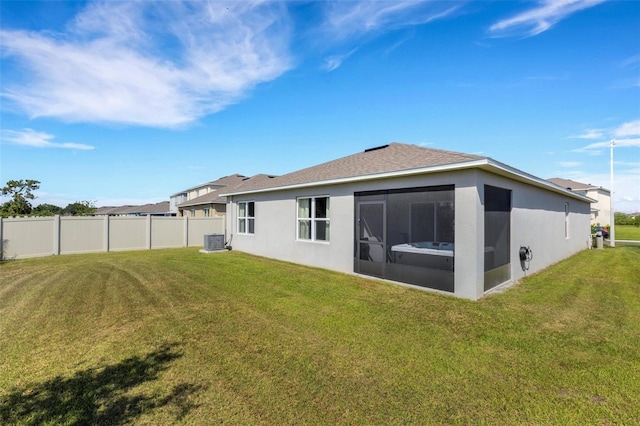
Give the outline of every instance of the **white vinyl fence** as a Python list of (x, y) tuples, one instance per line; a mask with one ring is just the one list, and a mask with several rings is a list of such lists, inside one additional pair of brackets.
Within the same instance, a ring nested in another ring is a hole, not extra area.
[(0, 218), (0, 236), (1, 246), (0, 259), (12, 259), (64, 254), (133, 250), (197, 246), (204, 246), (204, 234), (225, 234), (225, 220), (223, 216), (204, 218), (146, 216), (142, 217), (124, 217), (110, 216), (80, 217), (52, 216), (41, 217)]

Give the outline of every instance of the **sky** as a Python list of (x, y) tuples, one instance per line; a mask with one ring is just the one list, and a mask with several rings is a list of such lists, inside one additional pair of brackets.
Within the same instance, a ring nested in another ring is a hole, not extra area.
[(640, 2), (592, 0), (493, 1), (214, 1), (5, 1), (0, 2), (0, 181), (34, 179), (42, 182), (32, 204), (49, 203), (63, 207), (77, 201), (92, 201), (97, 206), (152, 203), (167, 200), (171, 194), (231, 174), (284, 174), (392, 142), (398, 142), (486, 156), (542, 178), (560, 177), (611, 189), (611, 140), (614, 144), (613, 202), (615, 211), (640, 213)]

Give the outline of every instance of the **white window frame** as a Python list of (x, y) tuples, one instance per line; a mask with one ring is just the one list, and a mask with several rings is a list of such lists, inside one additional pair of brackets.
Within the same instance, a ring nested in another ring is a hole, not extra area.
[(210, 209), (209, 207), (205, 207), (204, 209), (203, 207), (203, 217), (210, 217)]
[[(330, 197), (327, 195), (321, 195), (317, 196), (306, 196), (298, 197), (296, 201), (296, 238), (300, 241), (328, 243), (330, 242)], [(326, 210), (324, 219), (316, 217), (316, 203), (317, 199), (326, 199)], [(300, 217), (300, 202), (303, 200), (309, 200), (309, 217)], [(304, 222), (309, 222), (310, 228), (310, 238), (307, 238), (300, 235), (301, 223)], [(319, 223), (326, 225), (326, 239), (318, 239), (318, 234), (317, 232)]]
[[(238, 234), (249, 235), (255, 234), (255, 201), (239, 201), (237, 204), (237, 216)], [(253, 206), (253, 216), (249, 215), (250, 210), (249, 206), (252, 204)], [(244, 206), (245, 215), (241, 215), (242, 210), (241, 205), (245, 205)], [(244, 223), (244, 230), (242, 231), (243, 225)], [(249, 226), (252, 222), (253, 226)]]

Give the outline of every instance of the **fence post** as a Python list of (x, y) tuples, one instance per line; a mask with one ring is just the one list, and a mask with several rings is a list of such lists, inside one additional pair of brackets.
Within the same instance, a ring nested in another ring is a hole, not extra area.
[(3, 226), (4, 226), (2, 217), (0, 217), (0, 261), (4, 260), (4, 247), (3, 230)]
[(105, 252), (109, 252), (110, 248), (110, 240), (109, 242), (110, 234), (110, 216), (105, 214), (104, 219), (104, 234), (103, 247)]
[(55, 215), (53, 222), (53, 255), (60, 255), (60, 246), (61, 224), (61, 215)]
[(185, 215), (184, 218), (184, 226), (183, 243), (184, 247), (188, 247), (188, 236), (189, 226), (188, 221), (189, 223), (189, 217)]
[(146, 219), (146, 224), (147, 238), (146, 245), (149, 250), (152, 248), (152, 232), (151, 225), (152, 227), (151, 217), (153, 217), (149, 214), (147, 214)]

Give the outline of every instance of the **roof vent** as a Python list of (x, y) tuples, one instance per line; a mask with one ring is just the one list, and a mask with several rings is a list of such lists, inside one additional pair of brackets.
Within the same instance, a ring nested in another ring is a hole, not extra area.
[(387, 144), (385, 145), (384, 145), (367, 149), (363, 152), (366, 152), (364, 153), (374, 151), (386, 148), (390, 145)]

